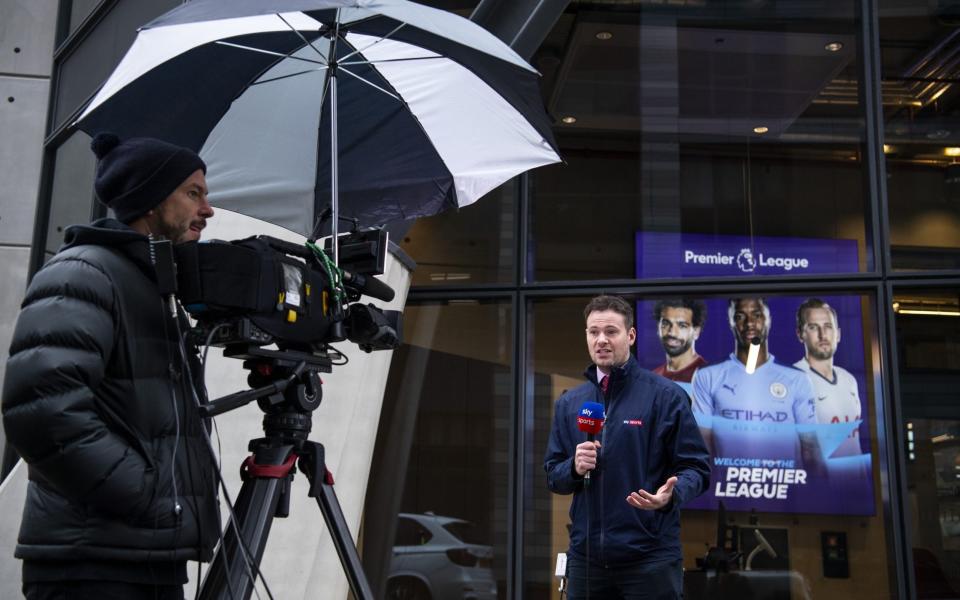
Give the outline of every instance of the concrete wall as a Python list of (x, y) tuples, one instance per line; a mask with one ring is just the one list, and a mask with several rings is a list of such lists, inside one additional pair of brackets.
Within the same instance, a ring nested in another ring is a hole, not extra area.
[[(0, 255), (0, 387), (7, 357), (10, 339), (27, 280), (28, 268), (38, 190), (42, 147), (44, 137), (58, 0), (0, 0)], [(6, 440), (0, 430), (0, 448)]]
[[(57, 0), (0, 0), (0, 259), (0, 388), (3, 381), (10, 340), (26, 284), (38, 189), (58, 4)], [(11, 559), (19, 522), (17, 518), (1, 520), (0, 526), (0, 582), (20, 582), (20, 563)], [(0, 514), (20, 514), (26, 479), (21, 474), (17, 477), (12, 477), (0, 487)], [(5, 445), (5, 435), (0, 427), (0, 449)], [(15, 595), (0, 594), (4, 597), (18, 597), (18, 586), (11, 589)]]

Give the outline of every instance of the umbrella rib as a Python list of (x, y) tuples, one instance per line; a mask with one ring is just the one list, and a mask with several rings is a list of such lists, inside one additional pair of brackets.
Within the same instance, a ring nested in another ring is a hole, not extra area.
[(222, 41), (215, 41), (216, 44), (269, 55), (316, 64), (322, 65), (325, 67), (329, 65), (324, 61), (311, 60), (307, 58), (299, 57), (288, 54), (273, 51)]
[(390, 38), (395, 33), (407, 24), (405, 23), (401, 23), (391, 31), (363, 48), (356, 49), (340, 59), (341, 62), (348, 59), (356, 54), (364, 52), (379, 43)]
[(345, 68), (341, 67), (339, 70), (348, 74), (362, 82), (390, 96), (396, 100), (401, 102), (401, 99), (395, 94), (369, 81)]
[(305, 70), (275, 77), (269, 79), (259, 80), (254, 82), (249, 86), (251, 87), (280, 80), (287, 78), (326, 70), (328, 66), (323, 66), (313, 69)]
[(312, 42), (308, 40), (279, 13), (275, 13), (278, 18), (306, 44), (315, 51), (320, 58), (321, 62), (326, 65), (327, 64), (327, 59), (318, 48), (315, 47)]
[(435, 60), (445, 58), (442, 56), (438, 55), (436, 56), (402, 58), (377, 60), (361, 61), (341, 62), (340, 65), (371, 65), (394, 62), (401, 62), (423, 60)]

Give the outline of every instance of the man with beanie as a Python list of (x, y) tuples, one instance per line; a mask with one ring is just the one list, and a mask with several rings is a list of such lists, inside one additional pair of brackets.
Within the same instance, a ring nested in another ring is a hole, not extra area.
[(116, 217), (66, 229), (64, 246), (34, 277), (26, 293), (10, 349), (2, 397), (3, 422), (8, 440), (28, 464), (30, 481), (15, 555), (23, 560), (23, 591), (28, 600), (61, 598), (134, 599), (183, 599), (187, 560), (209, 560), (218, 537), (219, 522), (214, 473), (207, 447), (207, 432), (196, 408), (204, 399), (195, 352), (182, 346), (183, 313), (173, 317), (160, 292), (150, 249), (151, 240), (168, 239), (175, 243), (197, 240), (213, 211), (208, 202), (204, 163), (194, 151), (154, 139), (135, 138), (122, 141), (112, 134), (99, 134), (90, 145), (99, 159), (94, 189)]

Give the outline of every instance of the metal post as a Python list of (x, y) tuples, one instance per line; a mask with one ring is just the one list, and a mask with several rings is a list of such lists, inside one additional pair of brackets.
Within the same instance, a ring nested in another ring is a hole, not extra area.
[(331, 137), (331, 236), (332, 259), (335, 265), (339, 266), (338, 235), (339, 208), (338, 203), (338, 164), (337, 149), (338, 143), (337, 120), (337, 75), (334, 69), (330, 83)]

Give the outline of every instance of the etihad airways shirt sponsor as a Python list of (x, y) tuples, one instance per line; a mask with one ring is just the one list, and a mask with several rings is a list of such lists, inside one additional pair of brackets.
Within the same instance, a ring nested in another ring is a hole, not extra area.
[(760, 458), (799, 459), (799, 440), (797, 435), (784, 435), (785, 428), (781, 425), (816, 423), (813, 388), (804, 373), (794, 368), (775, 363), (773, 355), (751, 375), (747, 374), (744, 366), (732, 353), (727, 361), (699, 369), (693, 377), (693, 412), (701, 427), (713, 429), (714, 456)]

